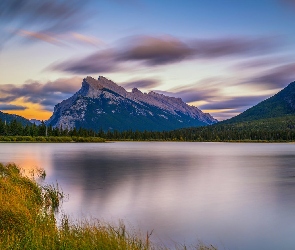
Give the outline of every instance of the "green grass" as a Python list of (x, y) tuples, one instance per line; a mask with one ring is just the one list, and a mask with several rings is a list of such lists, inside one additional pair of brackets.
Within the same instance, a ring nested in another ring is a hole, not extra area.
[[(150, 234), (143, 236), (136, 232), (132, 232), (128, 231), (123, 223), (115, 226), (97, 220), (74, 222), (67, 216), (63, 215), (60, 224), (56, 220), (56, 212), (59, 207), (64, 195), (57, 186), (49, 185), (43, 186), (38, 184), (37, 178), (45, 179), (46, 173), (42, 170), (37, 170), (28, 177), (24, 173), (19, 167), (14, 164), (4, 165), (0, 163), (0, 250), (24, 249), (37, 250), (41, 249), (66, 250), (80, 249), (86, 250), (90, 249), (113, 250), (117, 249), (126, 250), (139, 250), (168, 249), (163, 246), (156, 246), (150, 240)], [(217, 249), (212, 246), (206, 246), (201, 244), (191, 249), (206, 250), (212, 250)], [(176, 246), (175, 249), (190, 249), (185, 246)]]

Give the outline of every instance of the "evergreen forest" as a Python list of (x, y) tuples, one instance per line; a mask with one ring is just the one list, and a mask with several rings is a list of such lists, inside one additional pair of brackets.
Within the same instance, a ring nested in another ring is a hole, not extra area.
[[(91, 142), (108, 140), (145, 141), (192, 141), (207, 142), (214, 141), (227, 142), (234, 141), (267, 142), (288, 142), (295, 141), (295, 116), (287, 116), (263, 119), (245, 122), (233, 123), (222, 122), (208, 126), (187, 128), (170, 131), (134, 131), (130, 130), (122, 131), (113, 130), (105, 131), (101, 129), (97, 131), (80, 128), (69, 129), (60, 127), (60, 128), (48, 126), (43, 122), (38, 126), (34, 124), (28, 125), (24, 125), (20, 122), (16, 120), (6, 123), (0, 119), (0, 141), (42, 141), (63, 142), (72, 141)], [(95, 141), (93, 138), (97, 138)]]

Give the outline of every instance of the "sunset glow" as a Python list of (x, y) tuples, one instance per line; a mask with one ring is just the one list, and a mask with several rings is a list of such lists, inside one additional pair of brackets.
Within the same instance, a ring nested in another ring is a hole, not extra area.
[(48, 119), (51, 115), (55, 105), (74, 94), (80, 88), (82, 79), (89, 75), (96, 78), (101, 74), (130, 91), (132, 87), (137, 87), (143, 92), (154, 91), (181, 98), (186, 102), (212, 114), (215, 118), (222, 120), (234, 116), (274, 94), (295, 79), (295, 34), (292, 25), (295, 21), (295, 4), (294, 0), (228, 1), (191, 1), (183, 2), (175, 0), (169, 2), (140, 0), (130, 1), (110, 1), (78, 0), (65, 2), (57, 0), (47, 1), (28, 0), (22, 3), (16, 0), (0, 2), (0, 28), (1, 32), (0, 45), (0, 111), (21, 115), (27, 118)]

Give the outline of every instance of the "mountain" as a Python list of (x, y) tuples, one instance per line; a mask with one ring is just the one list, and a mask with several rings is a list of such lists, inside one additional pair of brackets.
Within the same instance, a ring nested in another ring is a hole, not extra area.
[(42, 124), (42, 121), (37, 119), (30, 119), (29, 121), (33, 124), (34, 124), (38, 126)]
[(179, 138), (181, 137), (187, 140), (198, 141), (279, 141), (295, 141), (295, 82), (292, 82), (285, 88), (273, 96), (263, 101), (233, 118), (219, 122), (210, 126), (203, 127), (187, 128), (177, 130), (174, 132)]
[(147, 94), (135, 88), (131, 92), (127, 92), (124, 88), (109, 80), (101, 75), (97, 80), (89, 76), (83, 80), (81, 89), (68, 99), (63, 101), (55, 106), (53, 114), (46, 124), (56, 127), (69, 128), (79, 127), (96, 130), (117, 130), (121, 131), (126, 130), (149, 130), (154, 131), (169, 130), (186, 127), (209, 125), (218, 122), (209, 114), (204, 113), (196, 107), (187, 105), (181, 99), (167, 96), (152, 91)]
[(22, 124), (23, 125), (32, 125), (32, 123), (27, 119), (21, 116), (19, 116), (14, 114), (10, 114), (4, 113), (0, 111), (0, 119), (4, 122), (10, 123), (11, 121), (16, 120)]
[(233, 118), (226, 120), (221, 123), (228, 124), (246, 122), (254, 121), (263, 119), (267, 119), (287, 116), (291, 115), (295, 115), (295, 82), (292, 82), (285, 88), (273, 96), (263, 101)]

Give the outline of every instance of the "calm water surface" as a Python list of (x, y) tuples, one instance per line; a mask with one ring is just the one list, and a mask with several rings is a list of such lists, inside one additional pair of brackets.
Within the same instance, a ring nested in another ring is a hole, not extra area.
[(33, 167), (43, 167), (47, 173), (46, 183), (53, 183), (57, 181), (65, 193), (69, 194), (69, 200), (63, 204), (63, 210), (74, 217), (95, 217), (115, 223), (122, 218), (126, 224), (140, 229), (144, 233), (153, 229), (152, 239), (156, 242), (160, 241), (169, 246), (173, 246), (173, 242), (184, 243), (188, 245), (195, 244), (198, 240), (215, 245), (222, 249), (246, 249), (291, 250), (295, 249), (295, 144), (260, 144), (206, 143), (140, 142), (120, 142), (103, 144), (32, 144), (0, 144), (0, 163), (15, 162), (27, 170)]

